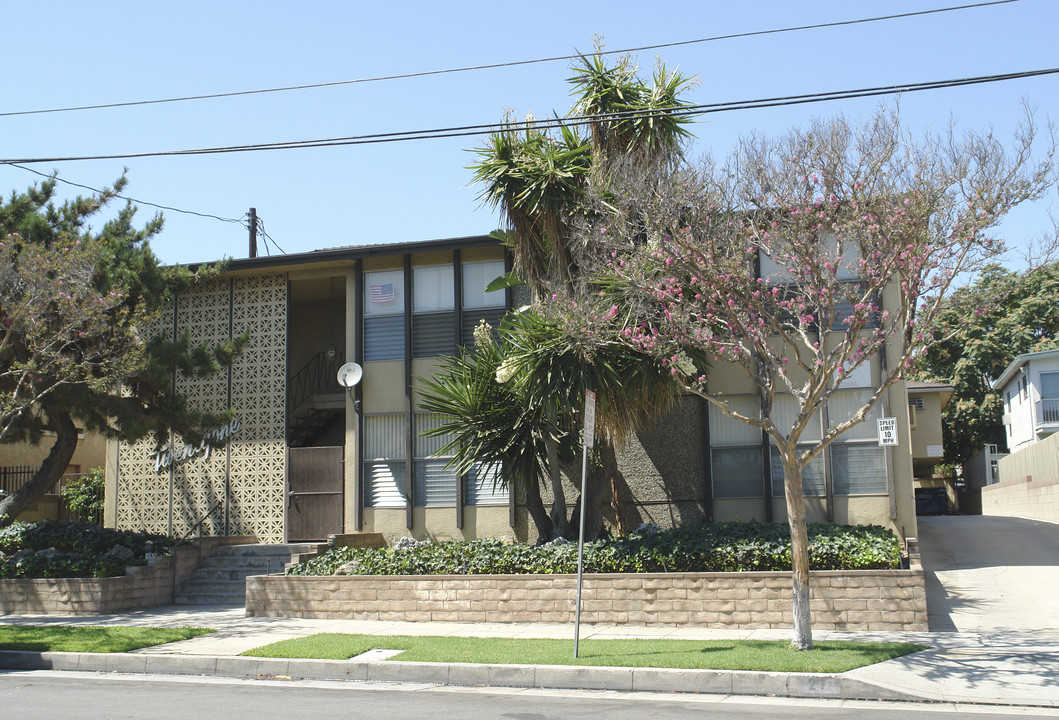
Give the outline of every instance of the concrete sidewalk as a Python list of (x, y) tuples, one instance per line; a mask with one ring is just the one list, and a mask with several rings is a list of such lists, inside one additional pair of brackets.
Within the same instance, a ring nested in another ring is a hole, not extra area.
[[(343, 661), (291, 660), (239, 657), (242, 652), (279, 640), (325, 632), (369, 634), (547, 638), (573, 638), (572, 625), (550, 625), (427, 623), (256, 617), (246, 617), (241, 607), (176, 606), (101, 616), (0, 616), (0, 624), (69, 625), (199, 626), (217, 629), (217, 633), (124, 654), (50, 653), (0, 651), (0, 668), (157, 673), (238, 677), (272, 677), (524, 687), (594, 689), (851, 699), (872, 699), (1059, 707), (1059, 634), (1018, 632), (986, 633), (815, 632), (815, 640), (876, 640), (913, 642), (929, 646), (930, 650), (840, 674), (791, 673), (603, 667), (410, 663), (370, 656)], [(787, 630), (718, 631), (692, 627), (614, 626), (586, 626), (581, 627), (581, 638), (789, 639)]]

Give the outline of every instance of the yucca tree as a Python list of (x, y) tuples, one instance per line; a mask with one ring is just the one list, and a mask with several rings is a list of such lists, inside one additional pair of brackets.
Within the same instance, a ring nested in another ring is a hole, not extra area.
[[(681, 143), (688, 135), (687, 118), (675, 113), (685, 106), (678, 95), (691, 84), (688, 78), (659, 66), (650, 84), (640, 78), (630, 57), (623, 57), (610, 66), (600, 53), (583, 57), (569, 80), (575, 100), (570, 119), (553, 134), (532, 121), (520, 125), (511, 121), (476, 150), (478, 161), (471, 166), (475, 180), (484, 186), (481, 199), (501, 212), (509, 228), (507, 239), (517, 273), (528, 283), (535, 306), (542, 307), (559, 299), (570, 300), (584, 292), (588, 280), (578, 268), (571, 243), (572, 227), (585, 212), (582, 200), (586, 187), (603, 183), (616, 162), (650, 162), (679, 157)], [(626, 434), (667, 408), (675, 387), (664, 381), (656, 387), (631, 386), (628, 373), (612, 374), (601, 372), (590, 384), (599, 397), (600, 454), (606, 474), (615, 475), (614, 447)], [(575, 347), (543, 342), (522, 357), (523, 374), (548, 391), (530, 393), (546, 406), (546, 419), (554, 426), (560, 425), (560, 415), (577, 416), (587, 382), (577, 382), (580, 393), (562, 393), (567, 402), (553, 413), (548, 398), (557, 397), (556, 388), (573, 388), (570, 378), (598, 368)], [(547, 443), (553, 503), (552, 520), (557, 534), (566, 534), (566, 510), (555, 445)], [(594, 537), (600, 523), (594, 521), (585, 534)], [(612, 504), (620, 517), (620, 501), (615, 490)], [(529, 367), (530, 359), (540, 364), (539, 371)], [(588, 126), (587, 139), (577, 128)], [(645, 384), (652, 373), (641, 376)]]
[[(538, 543), (552, 539), (555, 531), (553, 520), (543, 505), (540, 488), (547, 478), (546, 458), (549, 445), (553, 447), (560, 462), (568, 465), (575, 460), (576, 433), (561, 431), (550, 418), (557, 413), (558, 396), (544, 399), (525, 396), (520, 385), (510, 381), (511, 366), (500, 343), (485, 324), (476, 327), (474, 347), (462, 349), (458, 356), (444, 356), (432, 379), (421, 380), (421, 407), (427, 411), (440, 413), (449, 419), (425, 434), (452, 438), (439, 452), (454, 455), (450, 467), (461, 476), (481, 468), (485, 476), (494, 475), (498, 483), (512, 492), (519, 486), (523, 489), (528, 510), (538, 533)], [(499, 329), (500, 337), (512, 335), (511, 319), (506, 319)]]
[(509, 227), (508, 243), (514, 259), (516, 272), (527, 281), (535, 296), (553, 282), (570, 283), (574, 273), (566, 244), (568, 213), (577, 203), (592, 165), (592, 155), (590, 143), (571, 127), (561, 127), (557, 138), (531, 124), (519, 129), (509, 121), (508, 129), (490, 136), (486, 145), (477, 150), (480, 161), (472, 166), (475, 181), (486, 186), (480, 198), (501, 211)]
[[(583, 425), (583, 401), (586, 389), (596, 392), (598, 451), (598, 470), (588, 474), (585, 525), (585, 539), (594, 539), (603, 525), (602, 504), (590, 500), (606, 498), (609, 485), (617, 532), (623, 535), (625, 522), (616, 484), (618, 473), (616, 452), (630, 432), (643, 428), (670, 408), (681, 388), (667, 369), (624, 343), (600, 340), (588, 327), (577, 332), (536, 312), (525, 311), (514, 314), (505, 337), (505, 367), (511, 375), (510, 382), (527, 407), (547, 407), (556, 403), (564, 409), (565, 429), (576, 437), (578, 428)], [(572, 517), (579, 517), (576, 507)]]
[(576, 101), (573, 112), (586, 118), (590, 133), (593, 156), (598, 167), (610, 159), (628, 156), (641, 160), (663, 157), (680, 157), (680, 143), (691, 136), (687, 126), (691, 118), (678, 112), (689, 104), (680, 99), (680, 93), (692, 86), (693, 80), (677, 72), (668, 72), (662, 63), (656, 67), (651, 85), (644, 83), (637, 75), (636, 67), (628, 56), (621, 57), (613, 66), (609, 66), (600, 54), (582, 57), (581, 65), (574, 68), (574, 75), (567, 80), (573, 85)]

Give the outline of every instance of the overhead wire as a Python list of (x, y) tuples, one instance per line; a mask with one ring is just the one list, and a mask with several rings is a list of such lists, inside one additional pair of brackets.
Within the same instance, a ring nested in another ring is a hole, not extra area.
[(522, 132), (529, 129), (545, 129), (582, 126), (601, 121), (658, 116), (687, 117), (742, 110), (770, 108), (943, 89), (1053, 75), (1059, 72), (1058, 67), (1027, 71), (914, 83), (896, 84), (863, 88), (715, 103), (699, 104), (653, 110), (635, 110), (594, 115), (585, 115), (439, 128), (301, 140), (176, 150), (72, 156), (0, 159), (0, 164), (20, 164), (185, 156), (361, 145), (470, 136), (485, 134)]
[[(163, 205), (127, 196), (116, 192), (113, 196), (139, 205), (152, 207), (163, 210), (217, 220), (224, 222), (239, 224), (247, 228), (246, 216), (238, 219), (183, 209), (171, 206)], [(55, 174), (45, 173), (25, 166), (15, 162), (8, 162), (3, 164), (24, 170), (42, 177), (71, 186), (91, 191), (101, 195), (105, 190), (62, 178)]]
[(146, 100), (95, 104), (31, 110), (0, 112), (0, 117), (11, 117), (152, 105), (264, 94), (426, 77), (449, 74), (515, 67), (561, 61), (576, 60), (585, 54), (596, 55), (617, 55), (736, 39), (878, 22), (1014, 3), (1022, 0), (988, 0), (990, 1), (856, 19), (727, 34), (695, 39), (647, 45), (616, 50), (597, 50), (590, 53), (579, 53), (516, 61), (503, 62), (335, 81), (249, 90), (202, 94)]
[[(520, 132), (530, 128), (541, 129), (563, 126), (578, 126), (609, 119), (648, 117), (652, 115), (690, 116), (745, 109), (756, 109), (935, 89), (1031, 77), (1056, 73), (1059, 68), (939, 81), (721, 103), (704, 104), (654, 111), (635, 111), (529, 121), (389, 133), (184, 150), (88, 156), (0, 160), (0, 164), (5, 164), (76, 187), (100, 193), (100, 189), (67, 180), (26, 167), (23, 163), (50, 162), (208, 154), (353, 145), (456, 137), (497, 132)], [(331, 82), (130, 102), (77, 106), (39, 110), (0, 112), (0, 117), (6, 117), (179, 102), (280, 92), (520, 66), (581, 58), (582, 53), (568, 55)], [(704, 38), (613, 50), (596, 49), (591, 55), (616, 55), (725, 40), (852, 25), (1013, 3), (1020, 0), (992, 0), (920, 11), (715, 36)], [(238, 219), (163, 205), (118, 194), (121, 199), (158, 209), (238, 224), (249, 230), (248, 215)], [(286, 253), (265, 230), (263, 221), (258, 217), (258, 229), (268, 254), (270, 242), (280, 253)]]
[(269, 248), (269, 244), (275, 247), (280, 254), (287, 254), (270, 235), (265, 231), (264, 222), (259, 214), (257, 220), (257, 231), (264, 241), (265, 250), (267, 255), (271, 255)]

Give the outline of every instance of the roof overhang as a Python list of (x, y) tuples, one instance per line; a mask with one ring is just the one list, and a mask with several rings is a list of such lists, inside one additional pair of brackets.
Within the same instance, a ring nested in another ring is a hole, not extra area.
[[(229, 259), (215, 262), (227, 262), (223, 272), (244, 275), (265, 271), (272, 272), (284, 269), (312, 265), (339, 265), (370, 257), (399, 256), (414, 253), (499, 246), (501, 242), (496, 238), (486, 235), (472, 236), (403, 243), (393, 243), (339, 247), (300, 253), (248, 258)], [(188, 263), (188, 268), (193, 270), (213, 262)]]
[(1042, 351), (1022, 354), (1016, 357), (1012, 362), (995, 381), (992, 382), (991, 387), (994, 390), (1000, 390), (1010, 382), (1019, 372), (1024, 365), (1032, 360), (1055, 357), (1059, 357), (1059, 350)]

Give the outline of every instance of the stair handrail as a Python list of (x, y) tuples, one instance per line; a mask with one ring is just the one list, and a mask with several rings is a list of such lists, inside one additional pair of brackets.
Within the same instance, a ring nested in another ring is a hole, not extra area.
[(337, 369), (344, 363), (344, 352), (336, 352), (332, 360), (327, 360), (327, 352), (318, 352), (296, 373), (288, 379), (287, 388), (287, 411), (288, 415), (309, 398), (323, 389), (341, 390), (337, 380)]
[(176, 543), (178, 545), (182, 545), (186, 543), (193, 533), (195, 533), (205, 521), (223, 502), (223, 498), (216, 500), (213, 504), (199, 520)]

